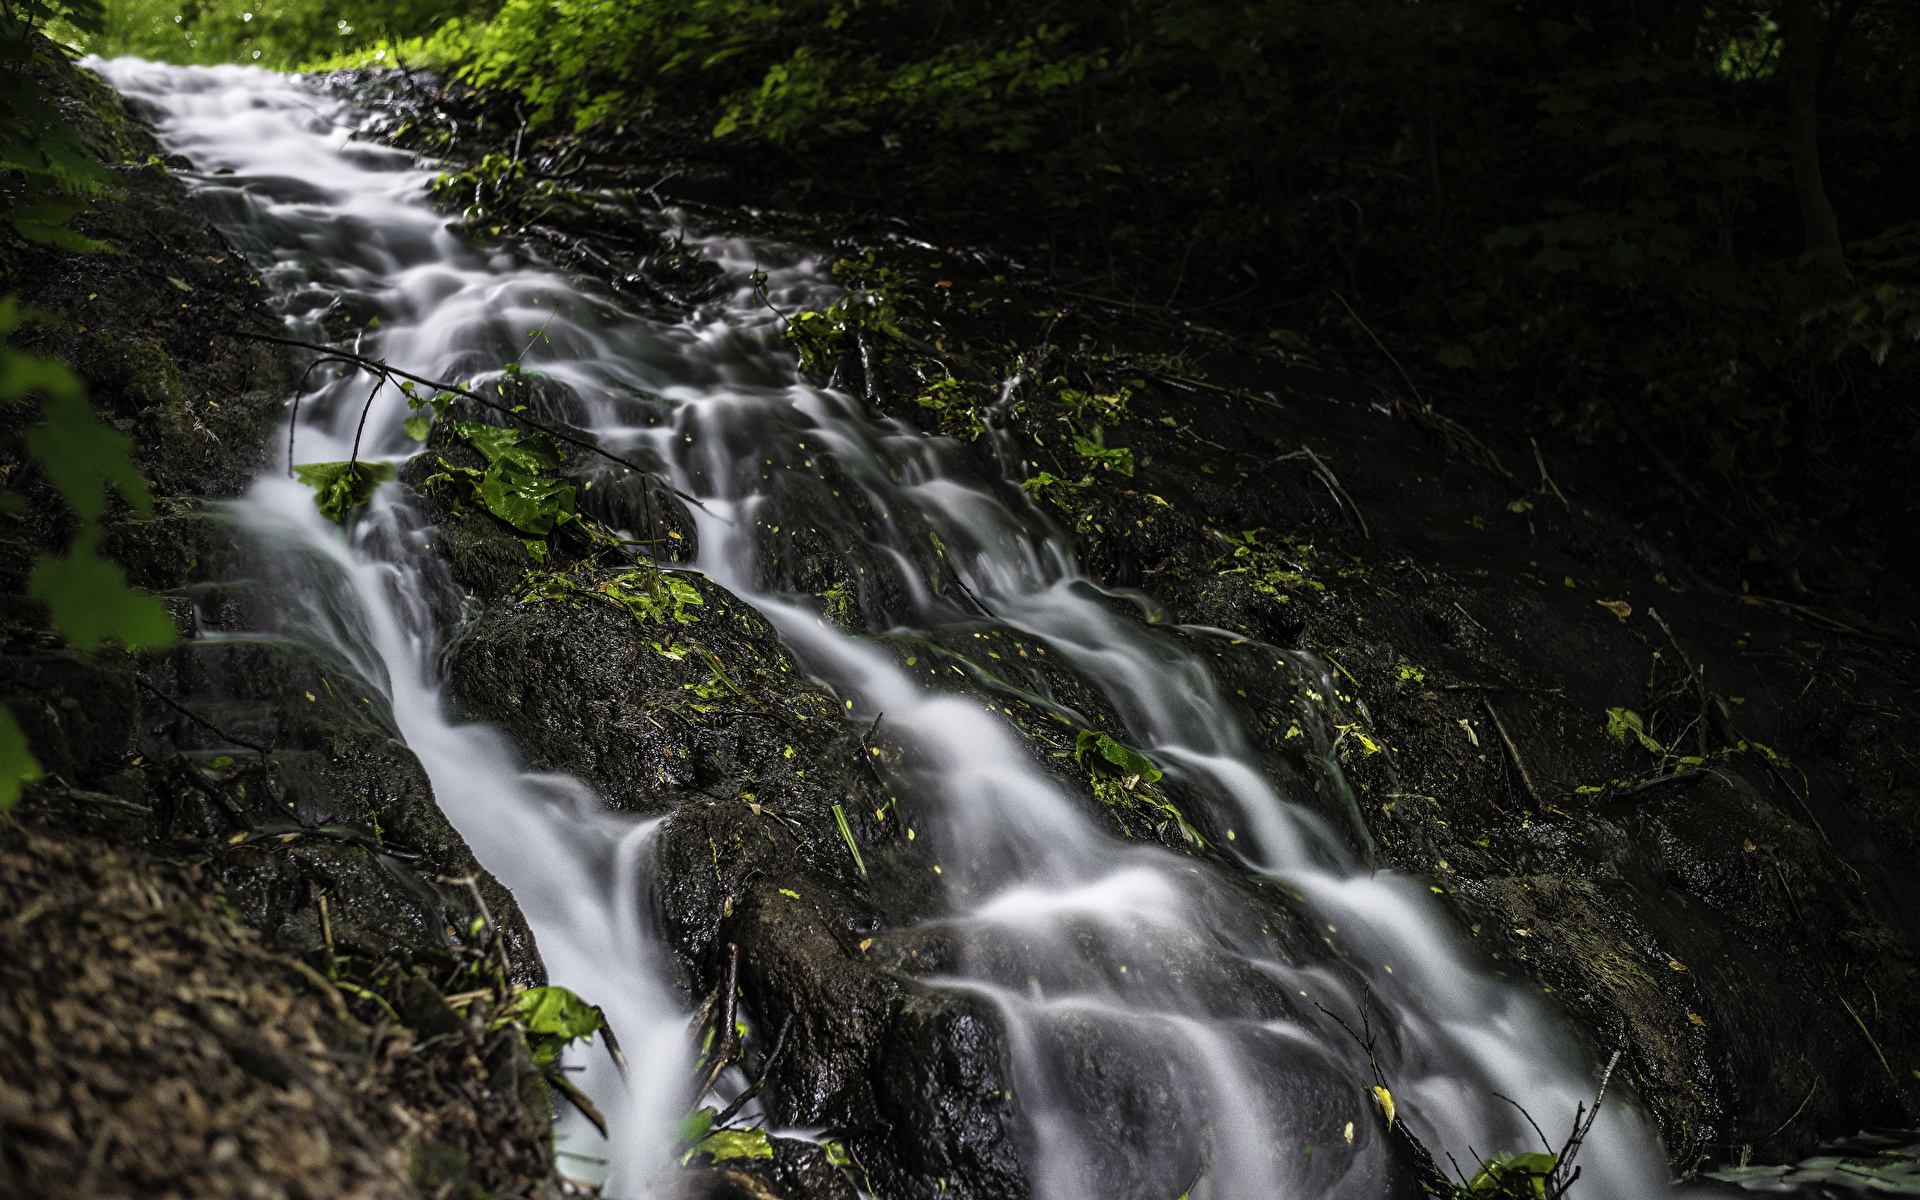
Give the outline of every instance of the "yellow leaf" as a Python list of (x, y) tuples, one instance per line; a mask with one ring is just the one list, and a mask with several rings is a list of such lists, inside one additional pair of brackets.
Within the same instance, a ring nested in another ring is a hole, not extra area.
[(1704, 1027), (1708, 1024), (1702, 1017), (1695, 1013), (1689, 1012), (1688, 1017), (1691, 1022), (1698, 1026)]
[(1619, 600), (1597, 600), (1596, 603), (1623, 620), (1631, 616), (1632, 608), (1628, 602)]
[(1394, 1121), (1395, 1112), (1393, 1099), (1388, 1089), (1381, 1086), (1377, 1086), (1372, 1089), (1373, 1095), (1385, 1117), (1390, 1129)]
[(1678, 971), (1686, 971), (1688, 968), (1676, 960), (1671, 958), (1667, 962), (1668, 968)]

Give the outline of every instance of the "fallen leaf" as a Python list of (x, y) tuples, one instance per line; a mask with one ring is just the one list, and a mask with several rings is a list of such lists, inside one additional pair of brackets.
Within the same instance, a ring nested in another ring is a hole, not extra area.
[(1688, 1017), (1691, 1022), (1700, 1027), (1704, 1027), (1708, 1024), (1702, 1017), (1695, 1013), (1689, 1012)]
[(1623, 620), (1631, 616), (1632, 608), (1628, 602), (1620, 600), (1599, 600), (1595, 602)]
[(182, 279), (173, 277), (167, 277), (167, 281), (175, 286), (181, 291), (191, 293), (194, 289), (187, 282)]
[(1746, 839), (1743, 844), (1743, 849), (1747, 852), (1754, 852), (1757, 848), (1756, 844), (1750, 839)]
[(1676, 960), (1671, 958), (1667, 962), (1668, 968), (1678, 971), (1686, 971), (1688, 968)]
[(863, 951), (868, 950), (872, 944), (872, 939), (868, 938), (861, 941), (859, 948)]

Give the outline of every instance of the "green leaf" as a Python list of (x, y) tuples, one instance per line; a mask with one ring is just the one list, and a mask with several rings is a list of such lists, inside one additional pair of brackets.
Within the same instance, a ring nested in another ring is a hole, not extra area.
[(1466, 1188), (1466, 1194), (1481, 1200), (1541, 1200), (1545, 1195), (1546, 1183), (1558, 1164), (1557, 1155), (1545, 1152), (1534, 1152), (1517, 1155), (1499, 1153), (1487, 1158)]
[(491, 465), (505, 463), (529, 475), (540, 470), (556, 468), (566, 462), (566, 455), (557, 442), (549, 436), (541, 433), (524, 434), (519, 430), (475, 422), (460, 422), (455, 426), (459, 435), (483, 455)]
[(574, 1041), (590, 1037), (604, 1026), (600, 1011), (563, 986), (532, 987), (519, 994), (503, 1014), (502, 1019), (515, 1019), (526, 1029), (528, 1045), (537, 1064), (544, 1066), (554, 1061), (564, 1049)]
[(42, 465), (71, 508), (85, 520), (94, 521), (106, 512), (106, 483), (112, 482), (141, 514), (151, 513), (151, 500), (145, 483), (129, 458), (133, 441), (96, 420), (78, 378), (62, 364), (8, 348), (0, 351), (0, 400), (17, 401), (37, 391), (43, 395), (43, 421), (25, 434), (28, 450)]
[(773, 1158), (773, 1152), (764, 1128), (756, 1127), (744, 1129), (723, 1129), (711, 1133), (698, 1144), (697, 1150), (717, 1162), (737, 1158)]
[(1102, 428), (1095, 426), (1092, 440), (1075, 434), (1074, 447), (1077, 453), (1125, 476), (1131, 477), (1134, 472), (1134, 457), (1131, 449), (1105, 446)]
[(343, 522), (349, 510), (367, 504), (379, 485), (397, 479), (397, 470), (392, 463), (347, 462), (343, 461), (301, 464), (294, 467), (296, 479), (316, 489), (315, 503), (322, 513), (334, 522)]
[(0, 814), (9, 811), (18, 800), (24, 783), (41, 777), (43, 773), (40, 765), (31, 753), (27, 740), (9, 709), (0, 705)]
[(1107, 733), (1091, 730), (1081, 730), (1076, 737), (1075, 761), (1085, 762), (1087, 753), (1092, 750), (1097, 755), (1090, 766), (1098, 774), (1128, 776), (1137, 775), (1147, 783), (1155, 783), (1164, 775), (1150, 760), (1115, 740)]
[(500, 464), (490, 469), (481, 480), (479, 490), (483, 502), (492, 513), (525, 532), (545, 536), (557, 525), (574, 515), (575, 487), (566, 480), (549, 479), (497, 469)]
[(1608, 723), (1608, 734), (1618, 743), (1624, 744), (1626, 738), (1629, 733), (1640, 734), (1644, 732), (1644, 723), (1637, 712), (1621, 707), (1611, 707), (1607, 709)]
[(76, 537), (66, 558), (41, 556), (28, 582), (28, 594), (48, 604), (54, 626), (77, 648), (90, 651), (109, 638), (117, 638), (132, 650), (170, 644), (178, 633), (164, 606), (155, 598), (128, 587), (122, 569), (96, 553), (101, 534), (97, 527), (89, 527)]
[(416, 442), (424, 442), (429, 432), (432, 422), (432, 417), (421, 415), (406, 418), (403, 422), (403, 427), (408, 436)]
[(677, 1135), (681, 1141), (697, 1143), (702, 1140), (712, 1128), (716, 1115), (715, 1110), (710, 1107), (703, 1107), (682, 1120), (676, 1128)]
[(852, 856), (861, 875), (865, 877), (867, 872), (856, 842), (842, 808), (839, 803), (832, 804), (832, 810), (839, 833)]

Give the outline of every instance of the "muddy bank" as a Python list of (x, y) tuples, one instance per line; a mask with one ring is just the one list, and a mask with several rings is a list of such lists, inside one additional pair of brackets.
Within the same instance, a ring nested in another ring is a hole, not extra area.
[[(272, 628), (249, 583), (264, 576), (221, 510), (266, 463), (300, 365), (231, 333), (247, 323), (274, 325), (255, 272), (196, 211), (150, 135), (94, 76), (66, 67), (47, 80), (122, 189), (76, 225), (113, 249), (85, 257), (9, 239), (6, 289), (50, 316), (16, 334), (15, 344), (73, 366), (101, 420), (133, 439), (135, 460), (156, 501), (150, 519), (121, 506), (109, 516), (106, 548), (135, 585), (163, 597), (180, 633), (173, 648), (138, 655), (70, 650), (25, 587), (37, 556), (62, 549), (76, 522), (16, 436), (39, 419), (32, 403), (8, 411), (1, 473), (29, 503), (0, 529), (0, 688), (46, 774), (0, 822), (4, 885), (4, 1003), (0, 1003), (0, 1178), (14, 1195), (450, 1196), (532, 1194), (553, 1185), (548, 1088), (519, 1035), (489, 1028), (512, 986), (544, 982), (536, 949), (511, 897), (482, 869), (441, 812), (377, 693), (345, 666), (273, 636), (212, 636)], [(478, 988), (456, 1011), (442, 994)], [(510, 978), (475, 966), (510, 962)]]

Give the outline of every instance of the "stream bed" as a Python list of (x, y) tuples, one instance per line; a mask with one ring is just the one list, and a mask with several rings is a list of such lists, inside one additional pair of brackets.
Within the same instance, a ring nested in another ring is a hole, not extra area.
[[(819, 252), (704, 231), (697, 220), (628, 195), (603, 199), (719, 269), (707, 298), (681, 311), (641, 304), (548, 263), (528, 244), (470, 242), (427, 199), (438, 166), (353, 136), (365, 115), (314, 82), (245, 68), (171, 68), (127, 59), (90, 65), (139, 106), (207, 214), (258, 271), (291, 337), (341, 340), (333, 317), (355, 317), (351, 344), (431, 380), (538, 378), (543, 414), (627, 459), (659, 465), (685, 503), (671, 538), (692, 552), (658, 561), (749, 606), (798, 672), (827, 690), (841, 722), (880, 751), (867, 763), (884, 799), (854, 881), (866, 926), (854, 957), (892, 953), (891, 967), (937, 1015), (897, 1053), (955, 1058), (972, 1096), (998, 1098), (952, 1118), (943, 1147), (919, 1153), (928, 1125), (864, 1134), (891, 1159), (876, 1170), (914, 1194), (996, 1194), (996, 1179), (1044, 1199), (1405, 1195), (1415, 1175), (1401, 1121), (1444, 1169), (1535, 1147), (1528, 1114), (1557, 1140), (1579, 1104), (1593, 1102), (1602, 1056), (1534, 985), (1489, 971), (1433, 895), (1428, 880), (1382, 865), (1330, 748), (1312, 773), (1276, 781), (1249, 744), (1252, 736), (1209, 661), (1214, 646), (1248, 640), (1209, 625), (1170, 624), (1147, 592), (1100, 585), (1079, 567), (1071, 534), (1017, 486), (1032, 470), (1010, 441), (990, 456), (877, 414), (848, 390), (809, 384), (781, 336), (782, 313), (824, 308), (840, 295)], [(383, 697), (435, 796), (481, 862), (512, 891), (534, 932), (548, 976), (603, 1008), (629, 1059), (623, 1074), (597, 1047), (569, 1052), (576, 1080), (608, 1117), (612, 1137), (562, 1122), (563, 1171), (614, 1196), (646, 1196), (674, 1176), (678, 1121), (702, 1098), (691, 1094), (698, 1044), (689, 1030), (718, 950), (693, 965), (661, 905), (686, 887), (661, 840), (685, 819), (675, 806), (755, 797), (713, 794), (699, 772), (652, 795), (612, 797), (604, 778), (654, 770), (636, 739), (633, 759), (595, 777), (529, 770), (524, 745), (472, 716), (519, 703), (501, 675), (474, 671), (501, 604), (476, 598), (447, 565), (441, 523), (404, 483), (383, 487), (342, 529), (288, 476), (286, 452), (230, 509), (231, 519), (273, 565), (267, 630), (206, 625), (201, 636), (292, 638), (348, 665)], [(1100, 726), (1165, 773), (1165, 792), (1205, 823), (1171, 817), (1190, 846), (1211, 838), (1213, 854), (1118, 837), (1088, 813), (996, 696), (1025, 696), (1059, 731)], [(307, 383), (291, 433), (292, 462), (407, 462), (422, 451), (403, 429), (407, 398), (361, 372), (328, 366)], [(1668, 1187), (1664, 1154), (1638, 1101), (1618, 1080), (1579, 1156), (1578, 1196), (1637, 1199)], [(851, 631), (813, 596), (778, 586), (779, 540), (806, 530), (848, 548), (862, 576), (862, 620)], [(1358, 727), (1325, 658), (1304, 650), (1262, 650), (1297, 691), (1296, 724), (1318, 747)], [(740, 1117), (802, 1141), (847, 1136), (775, 1087)], [(649, 517), (616, 531), (663, 546), (650, 507), (669, 501), (621, 468), (583, 475)], [(1734, 1168), (1721, 1177), (1754, 1188), (1845, 1186), (1844, 1171)], [(777, 1028), (769, 1001), (744, 1017), (766, 1072)], [(833, 1076), (832, 1053), (795, 1042), (787, 1069)], [(688, 648), (671, 640), (633, 648), (679, 664)], [(1886, 1172), (1869, 1190), (1913, 1190), (1911, 1170)], [(715, 1085), (722, 1102), (750, 1077), (731, 1068)], [(795, 1010), (788, 1019), (808, 1033), (833, 1014)], [(771, 717), (757, 736), (776, 748), (789, 735)]]

